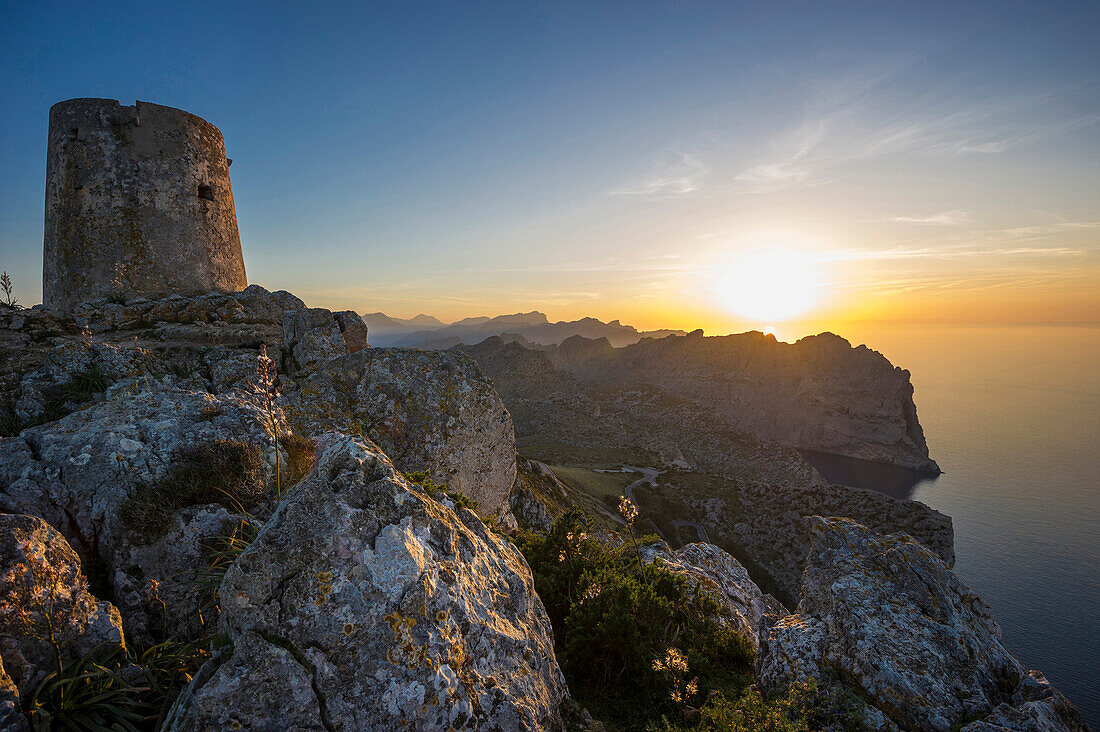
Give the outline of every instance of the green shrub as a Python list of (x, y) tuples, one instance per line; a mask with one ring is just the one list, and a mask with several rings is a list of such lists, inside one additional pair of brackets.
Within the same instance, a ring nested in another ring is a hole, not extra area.
[(802, 683), (791, 684), (785, 694), (769, 698), (764, 697), (754, 685), (735, 698), (718, 692), (699, 710), (697, 723), (690, 725), (671, 724), (667, 718), (658, 725), (651, 725), (649, 729), (661, 732), (806, 732), (821, 730), (851, 731), (872, 729), (866, 719), (866, 704), (843, 685), (836, 683), (822, 685), (813, 680)]
[(210, 443), (184, 449), (177, 456), (176, 462), (163, 480), (155, 484), (137, 484), (118, 512), (124, 523), (132, 529), (150, 538), (155, 538), (166, 530), (173, 514), (181, 508), (191, 505), (218, 503), (242, 514), (266, 497), (263, 482), (262, 453), (258, 445), (234, 440), (217, 440)]
[(713, 690), (736, 694), (752, 680), (753, 652), (750, 642), (720, 621), (720, 607), (710, 595), (690, 587), (686, 579), (655, 563), (639, 564), (634, 545), (613, 547), (587, 536), (588, 519), (575, 510), (564, 513), (547, 533), (522, 533), (516, 541), (531, 567), (537, 590), (547, 609), (554, 629), (557, 657), (573, 695), (610, 728), (641, 729), (667, 715), (678, 717), (686, 705), (701, 705)]

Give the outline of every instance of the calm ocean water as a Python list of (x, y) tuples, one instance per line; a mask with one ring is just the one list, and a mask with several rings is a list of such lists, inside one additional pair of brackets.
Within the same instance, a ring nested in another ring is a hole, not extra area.
[(1039, 669), (1077, 705), (1093, 727), (1100, 727), (1100, 367), (1100, 327), (1020, 327), (929, 327), (841, 332), (855, 345), (864, 343), (912, 373), (917, 409), (931, 452), (945, 474), (919, 483), (891, 481), (889, 476), (874, 476), (889, 493), (916, 499), (953, 517), (958, 575), (993, 608), (1007, 647), (1028, 667)]

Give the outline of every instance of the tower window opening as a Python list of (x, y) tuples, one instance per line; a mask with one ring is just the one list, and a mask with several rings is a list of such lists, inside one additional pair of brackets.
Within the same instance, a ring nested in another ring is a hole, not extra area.
[(198, 185), (198, 197), (206, 200), (213, 201), (214, 199), (213, 189), (211, 185)]

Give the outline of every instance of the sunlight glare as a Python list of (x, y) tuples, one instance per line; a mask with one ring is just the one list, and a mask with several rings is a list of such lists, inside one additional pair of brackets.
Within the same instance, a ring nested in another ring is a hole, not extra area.
[(758, 323), (772, 323), (785, 321), (805, 313), (818, 304), (822, 284), (814, 257), (810, 254), (783, 248), (758, 248), (738, 254), (716, 276), (715, 285), (719, 302), (732, 313), (746, 320)]

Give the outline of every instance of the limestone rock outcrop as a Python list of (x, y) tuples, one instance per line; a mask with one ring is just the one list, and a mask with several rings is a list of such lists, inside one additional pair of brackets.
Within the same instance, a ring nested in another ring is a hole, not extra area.
[(297, 384), (297, 388), (287, 394), (283, 403), (288, 418), (297, 430), (314, 436), (330, 430), (361, 435), (377, 443), (402, 471), (427, 471), (433, 480), (477, 500), (484, 516), (502, 512), (516, 475), (515, 437), (510, 416), (494, 389), (472, 359), (455, 353), (382, 348), (370, 348), (330, 361)]
[(344, 355), (367, 348), (367, 328), (361, 317), (352, 311), (333, 312), (320, 308), (304, 308), (285, 312), (283, 318), (283, 348), (291, 361), (292, 371), (310, 370), (321, 364)]
[(824, 486), (802, 487), (742, 484), (737, 491), (738, 514), (727, 518), (722, 506), (711, 506), (707, 526), (728, 535), (750, 555), (754, 563), (774, 580), (776, 595), (793, 607), (801, 595), (803, 569), (815, 536), (806, 522), (806, 517), (818, 516), (845, 517), (861, 523), (877, 534), (906, 533), (931, 550), (950, 568), (955, 562), (953, 529), (951, 518), (917, 501), (898, 500), (875, 491), (844, 486)]
[[(179, 465), (201, 458), (193, 451), (222, 444), (255, 446), (258, 461), (253, 478), (257, 501), (266, 493), (265, 484), (273, 480), (276, 445), (272, 430), (276, 424), (283, 435), (290, 433), (279, 412), (267, 413), (260, 392), (239, 388), (216, 396), (186, 380), (168, 376), (148, 384), (140, 380), (120, 382), (109, 389), (103, 401), (54, 422), (24, 430), (18, 437), (0, 439), (0, 507), (2, 511), (38, 515), (60, 530), (87, 561), (102, 561), (108, 569), (116, 603), (122, 608), (128, 633), (147, 639), (151, 625), (168, 624), (169, 630), (185, 636), (190, 613), (184, 611), (181, 570), (198, 557), (200, 540), (221, 534), (236, 518), (215, 506), (204, 513), (169, 520), (172, 546), (148, 547), (158, 539), (142, 527), (128, 524), (124, 507), (134, 495), (167, 479)], [(159, 618), (161, 600), (178, 601), (170, 618)], [(161, 599), (153, 598), (150, 580), (158, 581)], [(220, 497), (221, 484), (211, 488), (209, 502)], [(280, 446), (282, 466), (287, 465), (286, 449)]]
[(624, 448), (649, 452), (666, 463), (726, 477), (771, 484), (798, 485), (822, 485), (823, 479), (795, 450), (759, 440), (754, 435), (734, 426), (713, 408), (671, 394), (655, 386), (633, 384), (610, 387), (555, 368), (548, 355), (499, 338), (491, 338), (475, 346), (464, 346), (453, 349), (471, 355), (493, 382), (514, 420), (520, 451), (538, 450), (549, 441), (589, 449)]
[(1002, 721), (1043, 720), (1035, 725), (1006, 726), (1010, 729), (1087, 730), (1077, 711), (1037, 673), (1026, 670), (1000, 643), (1000, 632), (987, 605), (969, 590), (936, 554), (904, 533), (880, 537), (849, 518), (807, 518), (814, 540), (803, 575), (801, 598), (796, 615), (768, 618), (760, 637), (758, 679), (765, 688), (780, 690), (793, 680), (834, 674), (855, 688), (860, 696), (904, 730), (947, 730), (975, 722), (964, 730), (998, 729)]
[[(8, 708), (20, 694), (27, 694), (46, 676), (55, 670), (57, 663), (81, 657), (102, 644), (125, 645), (119, 612), (109, 603), (97, 600), (89, 591), (78, 557), (61, 534), (40, 518), (24, 515), (0, 514), (0, 660), (0, 721), (4, 720)], [(17, 689), (5, 688), (5, 677)]]
[(222, 626), (233, 642), (232, 654), (210, 662), (183, 695), (166, 729), (214, 730), (237, 724), (250, 729), (421, 729), (546, 730), (560, 727), (560, 706), (568, 693), (554, 657), (552, 630), (524, 559), (512, 545), (491, 533), (471, 511), (448, 509), (406, 482), (376, 445), (345, 435), (325, 434), (317, 466), (281, 504), (253, 544), (238, 559), (221, 586)]
[(3, 667), (2, 658), (0, 658), (0, 728), (9, 732), (26, 732), (30, 729), (27, 720), (21, 711), (19, 689)]

